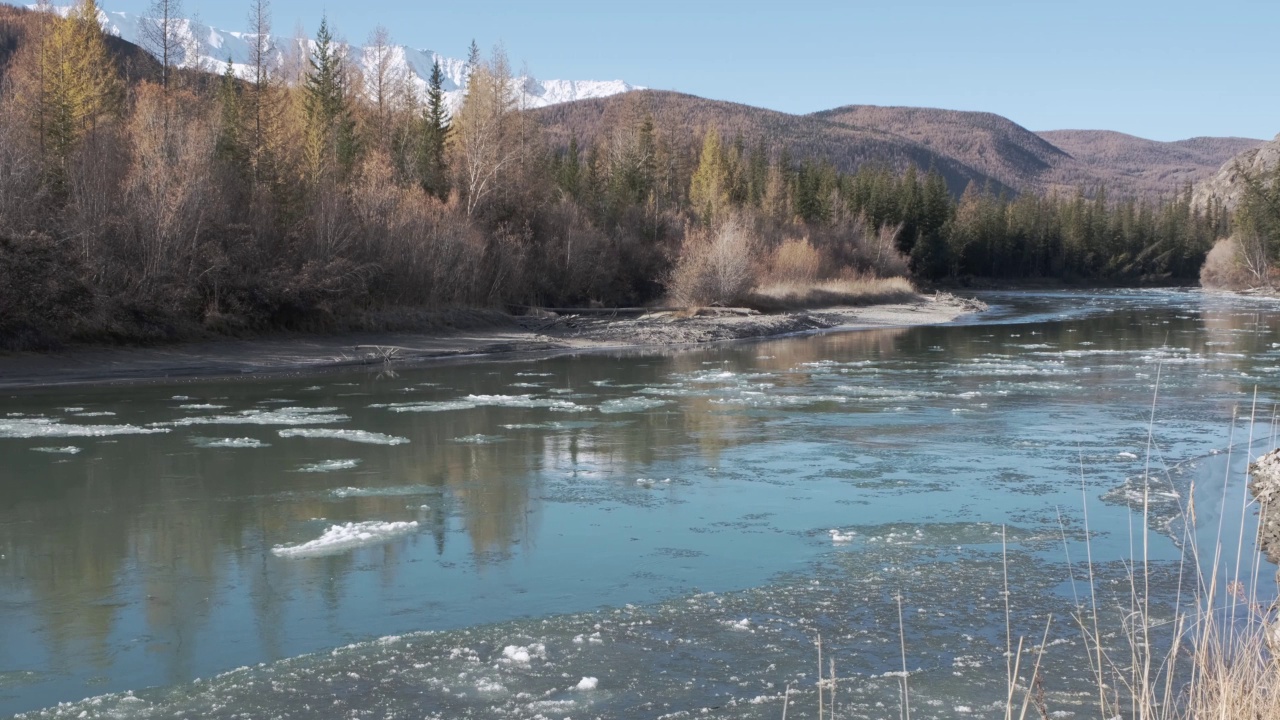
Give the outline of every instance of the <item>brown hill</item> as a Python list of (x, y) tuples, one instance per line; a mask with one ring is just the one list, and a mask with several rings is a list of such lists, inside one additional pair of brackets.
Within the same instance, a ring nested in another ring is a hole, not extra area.
[(810, 115), (794, 115), (760, 108), (666, 91), (643, 90), (605, 98), (565, 103), (531, 111), (532, 116), (542, 125), (555, 145), (565, 146), (573, 136), (581, 142), (599, 143), (621, 122), (647, 114), (677, 142), (696, 148), (707, 128), (714, 127), (729, 140), (740, 135), (749, 148), (761, 142), (772, 150), (785, 148), (792, 157), (829, 161), (838, 169), (849, 173), (866, 164), (880, 165), (902, 170), (912, 165), (922, 169), (937, 168), (957, 194), (971, 182), (989, 185), (998, 191), (1019, 189), (996, 177), (915, 140), (874, 127), (855, 127)]
[(1011, 188), (1045, 190), (1046, 178), (1056, 177), (1055, 168), (1071, 164), (1070, 157), (1054, 145), (1006, 118), (990, 113), (943, 110), (930, 108), (888, 107), (855, 105), (819, 112), (811, 116), (849, 127), (879, 130), (906, 138), (976, 170)]
[(934, 167), (945, 175), (953, 191), (960, 192), (970, 181), (989, 186), (993, 191), (1068, 192), (1105, 186), (1112, 196), (1153, 197), (1170, 195), (1190, 184), (1210, 177), (1223, 162), (1242, 150), (1260, 146), (1263, 141), (1241, 138), (1197, 138), (1175, 142), (1159, 142), (1108, 131), (1054, 131), (1037, 134), (1003, 117), (989, 113), (920, 108), (853, 105), (801, 116), (670, 92), (640, 91), (608, 98), (568, 103), (533, 111), (555, 143), (566, 144), (573, 135), (581, 141), (596, 142), (621, 118), (649, 112), (661, 127), (672, 129), (681, 141), (694, 146), (706, 128), (715, 125), (724, 135), (741, 136), (750, 145), (762, 141), (770, 148), (786, 148), (793, 156), (828, 161), (842, 171), (851, 172), (865, 164), (885, 165), (900, 170), (912, 164), (922, 169)]
[(1231, 137), (1201, 137), (1172, 142), (1159, 142), (1117, 132), (1096, 130), (1057, 130), (1037, 133), (1041, 137), (1060, 148), (1091, 170), (1094, 175), (1107, 182), (1108, 187), (1120, 188), (1131, 187), (1150, 193), (1169, 192), (1210, 177), (1227, 161), (1239, 154), (1264, 144), (1261, 140)]

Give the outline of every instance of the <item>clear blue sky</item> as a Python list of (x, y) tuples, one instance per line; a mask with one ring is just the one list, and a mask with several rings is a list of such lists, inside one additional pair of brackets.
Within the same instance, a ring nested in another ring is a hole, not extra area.
[[(292, 34), (299, 23), (312, 34), (324, 12), (346, 40), (359, 44), (378, 23), (390, 28), (394, 41), (463, 58), (473, 37), (484, 50), (501, 41), (515, 69), (525, 65), (539, 78), (620, 80), (801, 114), (846, 104), (913, 105), (996, 112), (1034, 130), (1071, 128), (1112, 129), (1164, 141), (1209, 134), (1270, 138), (1280, 131), (1280, 0), (878, 0), (775, 0), (767, 3), (750, 0), (327, 0), (271, 0), (276, 33)], [(248, 0), (184, 0), (186, 12), (198, 11), (204, 23), (226, 29), (244, 29)], [(98, 0), (105, 9), (138, 12), (148, 0)]]

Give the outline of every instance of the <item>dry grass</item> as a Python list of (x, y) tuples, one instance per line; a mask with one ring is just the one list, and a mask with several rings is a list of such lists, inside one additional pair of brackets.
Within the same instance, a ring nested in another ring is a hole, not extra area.
[(775, 282), (755, 288), (744, 299), (746, 306), (764, 312), (776, 312), (809, 308), (847, 306), (860, 306), (914, 301), (920, 297), (907, 278), (899, 277), (881, 278), (872, 276), (852, 275), (841, 279), (807, 282)]

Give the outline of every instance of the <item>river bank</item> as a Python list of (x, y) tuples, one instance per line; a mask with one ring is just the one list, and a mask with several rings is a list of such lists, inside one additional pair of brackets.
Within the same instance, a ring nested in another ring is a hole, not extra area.
[(528, 353), (581, 352), (612, 349), (694, 345), (813, 332), (940, 324), (986, 309), (983, 303), (945, 293), (918, 296), (911, 302), (855, 307), (837, 307), (769, 314), (726, 308), (710, 308), (695, 312), (653, 312), (634, 317), (540, 313), (521, 316), (488, 317), (470, 327), (426, 332), (365, 332), (326, 336), (296, 336), (267, 339), (205, 341), (144, 348), (81, 348), (53, 353), (16, 353), (0, 356), (0, 389), (18, 389), (48, 386), (304, 373), (371, 365), (403, 365), (454, 357)]

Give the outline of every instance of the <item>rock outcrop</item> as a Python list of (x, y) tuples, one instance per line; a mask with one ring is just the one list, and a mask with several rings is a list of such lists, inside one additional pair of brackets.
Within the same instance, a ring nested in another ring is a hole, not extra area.
[(1232, 210), (1240, 200), (1243, 190), (1243, 173), (1251, 174), (1273, 170), (1280, 164), (1280, 134), (1275, 139), (1258, 147), (1244, 151), (1227, 162), (1211, 177), (1194, 186), (1192, 198), (1193, 207), (1202, 210), (1207, 208), (1211, 199), (1215, 199), (1221, 206)]

